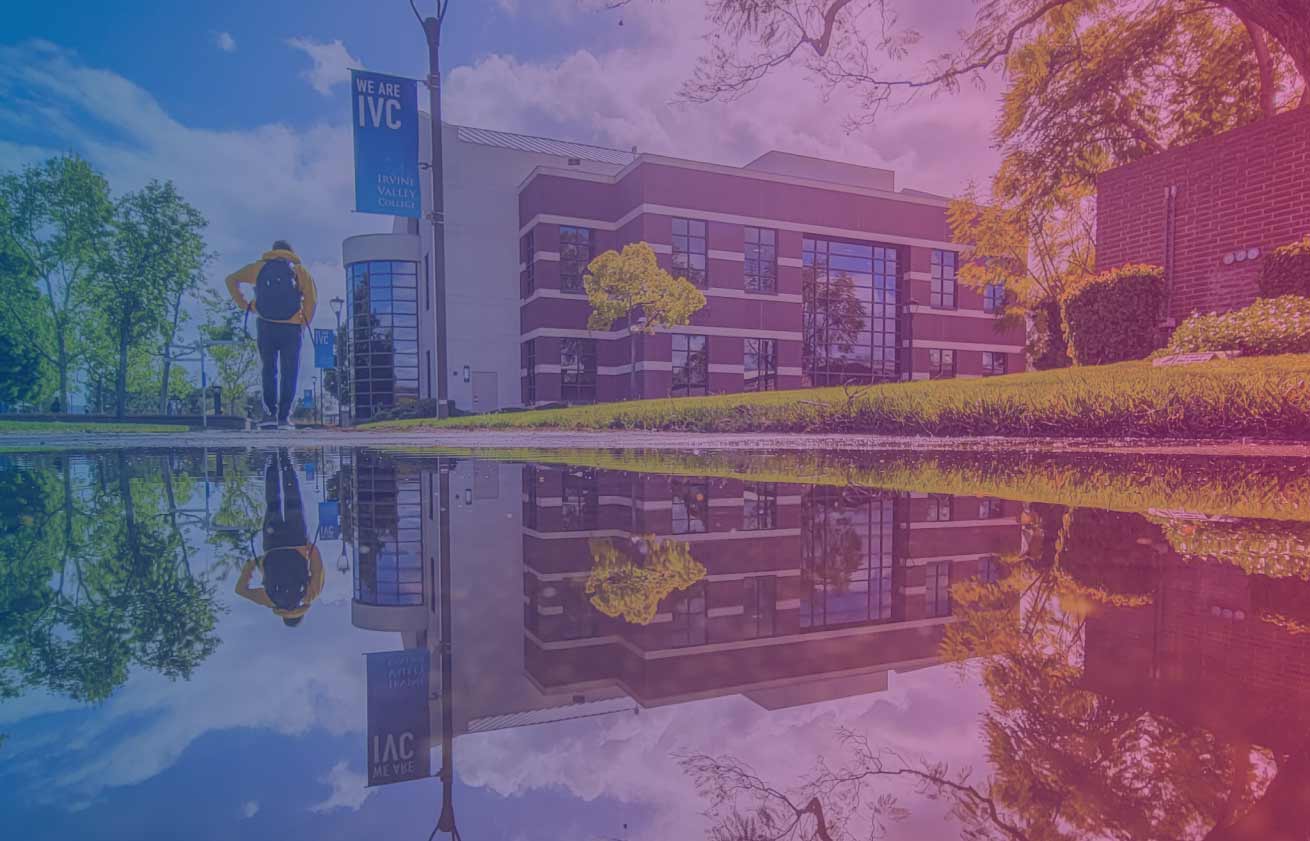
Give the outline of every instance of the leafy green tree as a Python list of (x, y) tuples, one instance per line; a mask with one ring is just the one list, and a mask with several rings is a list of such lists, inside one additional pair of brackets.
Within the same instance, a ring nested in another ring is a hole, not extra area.
[(97, 324), (108, 339), (114, 355), (115, 385), (115, 414), (120, 417), (127, 412), (129, 361), (130, 351), (140, 343), (149, 343), (153, 349), (165, 334), (171, 339), (182, 294), (195, 283), (204, 261), (204, 217), (178, 194), (172, 182), (151, 181), (143, 189), (126, 195), (115, 204), (112, 239), (96, 274)]
[(202, 337), (213, 340), (239, 342), (232, 345), (216, 345), (209, 348), (208, 355), (214, 366), (214, 382), (222, 388), (224, 396), (229, 400), (230, 412), (234, 415), (251, 408), (251, 396), (259, 386), (261, 365), (256, 343), (245, 335), (242, 314), (233, 307), (225, 295), (214, 289), (206, 289), (201, 298), (206, 314), (206, 321), (199, 327)]
[(72, 156), (61, 156), (0, 177), (0, 250), (18, 275), (30, 278), (40, 292), (40, 307), (24, 309), (24, 301), (0, 294), (0, 305), (14, 321), (32, 325), (28, 332), (40, 356), (57, 371), (59, 404), (68, 408), (72, 378), (85, 352), (88, 307), (92, 304), (93, 282), (99, 257), (108, 238), (113, 209), (106, 180), (82, 159)]
[(635, 398), (638, 393), (636, 369), (636, 334), (651, 335), (660, 329), (689, 324), (692, 316), (706, 305), (705, 295), (684, 277), (674, 277), (659, 266), (653, 250), (644, 242), (626, 244), (621, 253), (613, 250), (602, 253), (591, 261), (584, 276), (584, 285), (592, 310), (588, 320), (588, 330), (608, 330), (618, 320), (625, 319), (630, 332), (631, 394)]
[(706, 568), (693, 558), (690, 545), (683, 541), (661, 539), (653, 535), (643, 535), (630, 550), (609, 539), (589, 541), (594, 566), (585, 584), (585, 591), (597, 609), (609, 617), (621, 617), (631, 624), (647, 625), (655, 618), (659, 602), (674, 592), (688, 588), (705, 576)]
[[(166, 461), (119, 454), (74, 463), (66, 456), (0, 472), (0, 549), (8, 561), (0, 569), (0, 696), (14, 696), (26, 688), (38, 687), (82, 701), (103, 701), (122, 683), (135, 665), (175, 678), (186, 678), (219, 644), (214, 630), (217, 611), (214, 584), (191, 574), (186, 537), (165, 508), (172, 486)], [(161, 467), (159, 476), (142, 472), (153, 466)]]

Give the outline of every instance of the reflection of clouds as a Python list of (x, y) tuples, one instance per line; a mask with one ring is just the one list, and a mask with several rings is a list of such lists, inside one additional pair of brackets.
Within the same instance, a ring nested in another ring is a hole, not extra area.
[[(516, 797), (532, 790), (563, 786), (571, 794), (589, 803), (601, 797), (641, 806), (652, 814), (651, 824), (630, 827), (632, 840), (702, 837), (705, 804), (677, 764), (677, 756), (694, 752), (738, 757), (775, 785), (789, 786), (802, 780), (820, 758), (836, 766), (843, 755), (836, 730), (842, 726), (868, 735), (871, 744), (898, 747), (908, 758), (921, 756), (959, 768), (986, 769), (985, 749), (978, 743), (977, 720), (985, 705), (985, 693), (974, 683), (960, 680), (953, 669), (942, 667), (892, 677), (893, 688), (883, 693), (769, 712), (739, 695), (641, 711), (639, 715), (622, 715), (464, 737), (456, 742), (456, 771), (463, 784), (488, 788), (504, 797)], [(909, 786), (900, 789), (878, 788), (900, 792), (904, 804), (912, 806), (910, 819), (889, 829), (893, 837), (920, 838), (940, 833), (945, 809), (910, 797)]]
[(344, 808), (357, 811), (376, 789), (366, 788), (366, 776), (349, 768), (347, 762), (343, 760), (336, 763), (325, 776), (319, 778), (319, 781), (331, 786), (331, 793), (326, 799), (309, 807), (311, 812), (322, 813)]
[(259, 812), (260, 804), (258, 801), (251, 800), (242, 804), (241, 811), (242, 818), (248, 819), (253, 817)]
[[(319, 727), (335, 735), (364, 731), (365, 677), (362, 650), (394, 647), (394, 636), (379, 637), (376, 644), (350, 625), (349, 606), (314, 605), (299, 628), (287, 629), (266, 609), (231, 595), (232, 580), (219, 585), (230, 611), (219, 620), (222, 644), (188, 681), (173, 681), (138, 670), (119, 691), (93, 712), (81, 713), (51, 703), (49, 711), (36, 702), (16, 712), (6, 704), (5, 716), (16, 728), (5, 747), (7, 763), (11, 763), (28, 796), (40, 802), (92, 801), (106, 789), (143, 782), (170, 768), (193, 741), (210, 732), (233, 728), (260, 728), (291, 736)], [(79, 722), (70, 735), (69, 719)]]

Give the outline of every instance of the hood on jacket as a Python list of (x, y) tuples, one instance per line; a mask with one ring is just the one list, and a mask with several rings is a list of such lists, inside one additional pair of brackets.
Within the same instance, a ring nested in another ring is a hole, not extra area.
[(300, 259), (296, 253), (292, 251), (283, 249), (269, 250), (262, 255), (261, 260), (266, 261), (278, 259), (285, 260), (297, 265), (300, 263)]

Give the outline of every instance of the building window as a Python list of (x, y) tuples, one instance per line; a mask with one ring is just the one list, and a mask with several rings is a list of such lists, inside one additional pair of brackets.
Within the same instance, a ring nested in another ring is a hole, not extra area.
[(535, 288), (535, 260), (534, 231), (529, 231), (522, 239), (522, 260), (525, 266), (522, 297), (526, 298), (532, 295)]
[(585, 228), (566, 226), (561, 226), (559, 230), (560, 266), (560, 289), (566, 292), (584, 292), (583, 277), (592, 258), (592, 230)]
[(809, 630), (885, 621), (893, 618), (893, 570), (895, 566), (895, 500), (890, 496), (849, 495), (839, 488), (821, 487), (806, 494), (802, 500), (801, 520), (802, 559), (800, 627)]
[(982, 520), (999, 518), (1003, 516), (1003, 508), (1001, 500), (988, 498), (979, 501), (978, 518)]
[(1005, 309), (1006, 295), (1005, 285), (1001, 283), (988, 283), (984, 290), (984, 311), (988, 313), (999, 314), (1003, 313)]
[(565, 471), (562, 476), (561, 505), (561, 524), (565, 531), (592, 530), (596, 528), (599, 509), (598, 494), (598, 479), (595, 470), (590, 468), (572, 468)]
[(762, 484), (748, 485), (745, 489), (743, 499), (743, 530), (766, 530), (775, 528), (777, 520), (777, 495), (776, 484)]
[(347, 327), (349, 347), (347, 352), (352, 373), (351, 392), (355, 419), (362, 421), (383, 410), (418, 400), (420, 390), (418, 336), (418, 263), (414, 261), (364, 261), (347, 266), (349, 309)]
[(952, 497), (945, 495), (933, 495), (928, 498), (927, 522), (946, 522), (952, 520)]
[(777, 265), (776, 232), (772, 230), (746, 226), (744, 230), (745, 287), (746, 291), (771, 294), (776, 293)]
[(706, 288), (708, 284), (707, 269), (707, 223), (701, 220), (674, 218), (672, 222), (672, 263), (674, 276), (685, 276), (691, 283), (701, 288)]
[(989, 555), (982, 558), (980, 562), (978, 578), (983, 584), (994, 584), (1000, 580), (1001, 572), (999, 557), (995, 555)]
[(955, 309), (957, 288), (956, 273), (958, 255), (953, 251), (933, 250), (931, 257), (931, 284), (930, 303), (932, 308), (943, 309)]
[(525, 389), (524, 399), (526, 404), (530, 406), (535, 404), (537, 400), (536, 360), (536, 340), (530, 340), (524, 343)]
[(1005, 353), (997, 352), (982, 352), (982, 366), (984, 376), (988, 376), (1003, 375), (1007, 373), (1007, 358)]
[(704, 581), (702, 581), (675, 595), (673, 601), (669, 626), (669, 647), (677, 648), (698, 645), (704, 645), (707, 641), (707, 604)]
[(943, 617), (951, 615), (951, 607), (949, 590), (950, 584), (950, 561), (945, 561), (926, 563), (926, 605), (928, 617)]
[(561, 342), (561, 400), (567, 403), (591, 403), (596, 401), (597, 368), (596, 349), (596, 339), (564, 338)]
[(694, 480), (675, 478), (671, 482), (672, 522), (671, 526), (673, 534), (707, 533), (709, 524), (709, 510), (708, 483), (704, 480)]
[(802, 294), (803, 300), (803, 338), (802, 353), (804, 386), (836, 385), (896, 379), (898, 350), (898, 253), (895, 248), (806, 237), (803, 242)]
[(776, 390), (777, 386), (777, 339), (758, 339), (746, 338), (744, 344), (744, 391)]
[(776, 578), (772, 576), (754, 576), (743, 579), (743, 625), (744, 639), (771, 637), (775, 632), (776, 592)]
[(708, 368), (707, 337), (703, 335), (672, 334), (672, 392), (675, 396), (704, 395), (708, 393)]
[(955, 350), (943, 349), (929, 349), (929, 379), (953, 378), (956, 374)]
[(399, 467), (396, 463), (373, 454), (358, 454), (352, 510), (354, 535), (359, 550), (354, 567), (354, 598), (361, 603), (372, 605), (420, 605), (424, 604), (423, 571), (424, 557), (420, 525), (423, 515), (421, 476), (417, 471)]

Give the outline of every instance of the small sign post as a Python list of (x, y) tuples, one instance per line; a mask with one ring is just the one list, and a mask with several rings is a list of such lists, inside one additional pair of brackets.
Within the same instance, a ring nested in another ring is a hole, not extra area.
[(415, 80), (358, 70), (351, 70), (351, 87), (355, 166), (355, 198), (357, 211), (413, 218), (421, 217), (417, 84)]
[(428, 698), (429, 651), (425, 648), (367, 654), (367, 785), (371, 787), (428, 777), (430, 773), (429, 720)]

